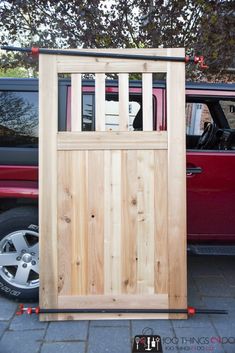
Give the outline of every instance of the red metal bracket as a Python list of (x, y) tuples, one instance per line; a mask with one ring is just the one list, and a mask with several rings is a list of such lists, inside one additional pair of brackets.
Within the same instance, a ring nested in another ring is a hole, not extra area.
[(23, 304), (19, 304), (18, 308), (18, 312), (17, 310), (16, 315), (22, 315), (24, 312), (24, 305)]
[(16, 315), (24, 315), (22, 314), (27, 313), (29, 315), (36, 314), (37, 316), (40, 312), (40, 308), (39, 306), (37, 307), (24, 307), (24, 305), (23, 304), (19, 304), (18, 308), (18, 312), (17, 310)]
[(196, 309), (193, 307), (188, 307), (188, 315), (190, 316), (194, 316), (196, 313)]
[(35, 47), (32, 47), (31, 50), (31, 54), (34, 56), (38, 56), (39, 54), (39, 48)]

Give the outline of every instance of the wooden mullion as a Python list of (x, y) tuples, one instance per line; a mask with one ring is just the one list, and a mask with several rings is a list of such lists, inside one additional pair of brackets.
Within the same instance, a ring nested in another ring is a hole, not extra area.
[(96, 74), (95, 77), (95, 123), (96, 131), (105, 131), (105, 74)]
[(81, 131), (82, 129), (82, 111), (81, 113), (82, 107), (82, 91), (81, 78), (81, 74), (72, 74), (71, 77), (71, 131), (75, 132), (76, 131)]

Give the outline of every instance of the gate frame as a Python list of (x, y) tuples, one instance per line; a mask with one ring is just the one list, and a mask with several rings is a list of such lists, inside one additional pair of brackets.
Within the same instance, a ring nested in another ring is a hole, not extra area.
[[(58, 147), (57, 136), (67, 133), (58, 133), (58, 73), (72, 73), (72, 79), (72, 104), (72, 131), (79, 131), (81, 124), (81, 113), (78, 112), (81, 106), (81, 100), (78, 101), (79, 86), (81, 81), (80, 73), (92, 72), (101, 73), (96, 92), (104, 90), (104, 85), (102, 81), (102, 73), (130, 73), (128, 60), (98, 58), (88, 57), (84, 63), (84, 58), (59, 55), (39, 54), (39, 191), (40, 256), (40, 306), (44, 308), (58, 308), (58, 268), (57, 239), (57, 151)], [(131, 60), (132, 72), (149, 73), (166, 72), (167, 82), (167, 117), (168, 149), (168, 179), (167, 183), (168, 191), (168, 240), (170, 238), (168, 271), (169, 281), (169, 308), (176, 309), (187, 308), (186, 251), (186, 161), (185, 138), (185, 64), (181, 62), (166, 62), (162, 61), (156, 62), (145, 60)], [(140, 54), (159, 56), (165, 56), (184, 57), (184, 49), (118, 49), (84, 50), (90, 52), (100, 52)], [(63, 315), (54, 315), (50, 314), (39, 317), (42, 321), (66, 319)], [(96, 114), (104, 115), (104, 109), (101, 104), (96, 106)], [(187, 316), (183, 314), (172, 314), (167, 317), (181, 319)], [(144, 122), (144, 131), (152, 130), (151, 126)], [(87, 315), (78, 315), (79, 319), (95, 318)], [(133, 318), (143, 318), (150, 317), (142, 314)], [(104, 126), (100, 125), (97, 130), (103, 130)], [(75, 97), (78, 102), (74, 105)], [(163, 318), (155, 315), (154, 318)], [(98, 319), (105, 318), (100, 315)], [(147, 105), (144, 111), (148, 111)], [(77, 121), (73, 117), (78, 116)]]

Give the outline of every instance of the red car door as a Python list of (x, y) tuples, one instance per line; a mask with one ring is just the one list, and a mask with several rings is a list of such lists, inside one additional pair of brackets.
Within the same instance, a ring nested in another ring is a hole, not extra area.
[[(217, 106), (213, 113), (207, 99), (204, 100), (205, 103), (199, 103), (201, 98), (196, 101), (196, 103), (186, 104), (186, 130), (188, 134), (187, 139), (187, 144), (189, 148), (187, 151), (187, 184), (188, 240), (192, 242), (235, 242), (235, 216), (234, 212), (235, 202), (235, 145), (227, 150), (219, 147), (215, 149), (209, 148), (206, 150), (198, 150), (196, 142), (202, 133), (205, 126), (208, 122), (215, 122), (221, 129), (225, 123), (226, 127), (235, 128), (235, 108), (235, 101), (227, 99), (221, 101), (220, 98), (214, 101)], [(214, 121), (217, 117), (212, 115), (218, 113), (221, 108), (218, 119), (223, 115), (224, 121)], [(224, 107), (229, 111), (224, 111)]]
[(187, 220), (188, 226), (188, 240), (201, 242), (216, 241), (222, 242), (231, 241), (235, 242), (235, 216), (234, 212), (235, 202), (235, 151), (187, 151), (187, 166), (189, 172), (187, 176), (187, 210), (188, 216)]

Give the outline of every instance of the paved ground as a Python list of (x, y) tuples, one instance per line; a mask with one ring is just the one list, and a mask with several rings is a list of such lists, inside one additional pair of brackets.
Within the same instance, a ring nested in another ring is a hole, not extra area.
[[(0, 297), (0, 353), (105, 353), (130, 353), (133, 337), (141, 334), (146, 327), (151, 328), (154, 334), (159, 334), (163, 340), (163, 352), (204, 352), (235, 353), (235, 258), (217, 257), (190, 257), (188, 261), (188, 278), (189, 304), (204, 308), (225, 308), (229, 310), (229, 316), (212, 315), (208, 316), (196, 316), (188, 320), (118, 321), (63, 322), (39, 323), (37, 316), (15, 316), (16, 304)], [(218, 342), (222, 339), (222, 343)]]

